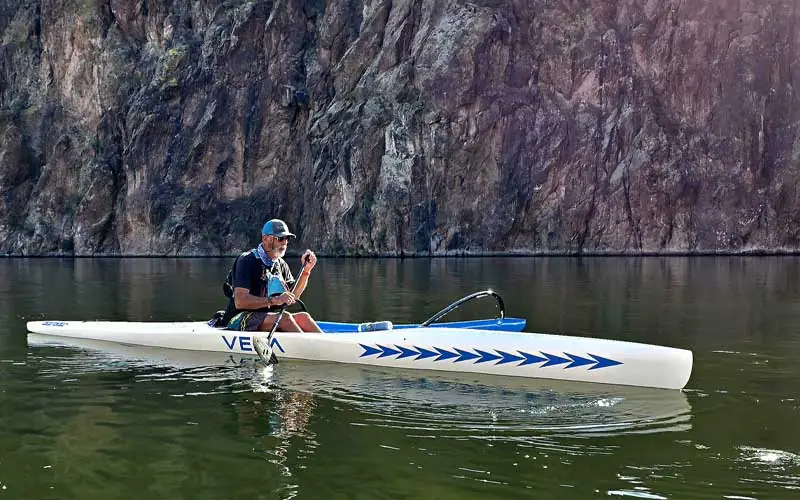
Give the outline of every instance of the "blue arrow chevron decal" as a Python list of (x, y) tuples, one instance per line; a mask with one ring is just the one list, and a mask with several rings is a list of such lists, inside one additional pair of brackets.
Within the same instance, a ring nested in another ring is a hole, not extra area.
[(407, 357), (414, 356), (418, 356), (420, 353), (411, 349), (402, 346), (398, 346), (396, 345), (395, 347), (400, 350), (402, 354), (396, 359), (401, 359)]
[(383, 352), (377, 357), (379, 358), (401, 354), (402, 353), (398, 350), (394, 349), (390, 347), (386, 347), (378, 344), (377, 347)]
[(415, 360), (425, 359), (427, 358), (434, 357), (438, 355), (438, 353), (425, 349), (418, 347), (415, 346), (417, 350), (419, 350), (420, 354)]
[(596, 363), (593, 359), (589, 359), (575, 355), (565, 353), (567, 357), (568, 357), (573, 361), (564, 368), (571, 368), (588, 365)]
[(521, 351), (517, 351), (526, 359), (519, 366), (530, 364), (536, 364), (547, 361), (547, 358), (530, 354)]
[(364, 349), (364, 353), (360, 357), (375, 355), (373, 354), (378, 354), (382, 351), (379, 349), (377, 349), (367, 345), (362, 344), (358, 344)]
[(541, 367), (545, 367), (568, 363), (571, 361), (563, 357), (558, 356), (546, 353), (541, 353), (549, 360)]
[(589, 368), (590, 370), (595, 369), (603, 368), (623, 364), (622, 362), (617, 361), (595, 355), (590, 354), (588, 355), (595, 359), (597, 363), (593, 366)]
[(279, 343), (277, 338), (273, 338), (270, 344), (273, 349), (277, 346), (281, 353), (285, 353), (285, 351)]
[[(565, 352), (560, 355), (541, 351), (534, 354), (522, 351), (508, 352), (496, 349), (492, 352), (475, 348), (469, 349), (454, 347), (447, 349), (440, 347), (423, 348), (418, 346), (411, 347), (396, 345), (392, 346), (359, 344), (364, 351), (359, 357), (369, 357), (403, 359), (408, 358), (416, 361), (427, 359), (436, 362), (450, 360), (455, 363), (470, 361), (475, 364), (492, 362), (496, 365), (512, 364), (516, 366), (537, 365), (541, 368), (562, 365), (562, 369), (569, 369), (581, 367), (586, 367), (590, 370), (600, 369), (624, 364), (622, 362), (592, 354), (580, 355)], [(274, 345), (278, 340), (272, 340)]]
[(521, 356), (514, 355), (503, 351), (497, 350), (500, 355), (502, 359), (497, 363), (498, 365), (508, 363), (523, 361), (525, 358)]
[(457, 362), (478, 358), (480, 356), (479, 355), (471, 352), (469, 351), (465, 351), (458, 348), (453, 349), (461, 355), (454, 361)]
[(480, 354), (480, 359), (475, 362), (480, 363), (501, 359), (501, 356), (487, 352), (477, 349), (474, 350)]
[(437, 357), (436, 361), (440, 361), (453, 358), (457, 358), (458, 354), (449, 351), (436, 347), (433, 348), (438, 351), (440, 355)]

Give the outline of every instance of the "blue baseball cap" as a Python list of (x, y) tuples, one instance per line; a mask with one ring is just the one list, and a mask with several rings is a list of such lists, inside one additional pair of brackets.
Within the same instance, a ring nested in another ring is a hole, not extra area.
[(287, 236), (296, 237), (296, 235), (290, 232), (287, 225), (283, 220), (277, 219), (272, 219), (265, 223), (262, 229), (262, 235), (269, 235), (279, 237), (285, 237)]

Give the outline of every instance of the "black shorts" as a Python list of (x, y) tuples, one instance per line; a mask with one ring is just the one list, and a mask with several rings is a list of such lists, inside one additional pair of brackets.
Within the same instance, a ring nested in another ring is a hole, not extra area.
[(267, 312), (251, 311), (244, 311), (235, 315), (228, 323), (227, 329), (231, 330), (252, 332), (254, 331), (258, 331), (261, 325), (271, 313)]

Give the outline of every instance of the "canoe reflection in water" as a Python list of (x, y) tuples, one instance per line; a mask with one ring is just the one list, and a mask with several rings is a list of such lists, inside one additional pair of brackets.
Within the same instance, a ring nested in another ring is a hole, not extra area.
[(297, 435), (304, 436), (309, 435), (309, 423), (316, 406), (314, 396), (310, 393), (278, 387), (273, 381), (275, 366), (266, 367), (252, 358), (240, 358), (230, 355), (225, 361), (231, 365), (236, 364), (239, 371), (252, 373), (252, 393), (243, 392), (241, 401), (236, 403), (243, 432), (255, 436), (267, 435), (284, 439)]
[[(250, 357), (240, 358), (230, 355), (222, 364), (231, 367), (244, 378), (249, 372), (253, 391), (240, 391), (240, 400), (235, 403), (239, 432), (260, 442), (260, 451), (268, 462), (273, 464), (285, 479), (293, 476), (292, 468), (289, 463), (293, 456), (312, 454), (317, 444), (316, 437), (309, 424), (317, 406), (313, 394), (278, 387), (273, 381), (275, 365), (268, 367)], [(284, 498), (292, 498), (296, 492), (298, 485), (289, 482), (273, 487), (282, 489), (281, 493)]]
[(356, 411), (347, 413), (353, 424), (398, 429), (413, 429), (415, 433), (448, 437), (537, 442), (543, 435), (554, 436), (609, 435), (681, 431), (691, 428), (691, 408), (684, 392), (626, 386), (544, 380), (449, 372), (413, 370), (297, 360), (286, 360), (275, 366), (266, 367), (253, 357), (221, 353), (164, 349), (28, 334), (29, 345), (64, 345), (98, 352), (92, 361), (94, 369), (98, 366), (97, 356), (105, 356), (118, 365), (120, 361), (142, 367), (162, 366), (175, 368), (193, 380), (219, 383), (219, 390), (241, 394), (240, 408), (242, 423), (253, 435), (270, 436), (285, 442), (287, 437), (301, 435), (311, 441), (309, 422), (321, 398), (345, 404)]

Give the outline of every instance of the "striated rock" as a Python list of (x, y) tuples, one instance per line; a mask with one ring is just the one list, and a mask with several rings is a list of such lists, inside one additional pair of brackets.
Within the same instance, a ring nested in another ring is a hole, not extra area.
[(710, 0), (702, 3), (673, 0), (570, 1), (528, 0), (439, 1), (405, 0), (146, 1), (0, 0), (0, 252), (8, 254), (143, 255), (228, 255), (253, 244), (264, 219), (285, 218), (305, 245), (327, 254), (443, 255), (467, 253), (636, 253), (792, 251), (800, 250), (800, 28), (800, 6), (792, 0)]

